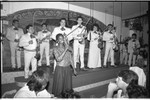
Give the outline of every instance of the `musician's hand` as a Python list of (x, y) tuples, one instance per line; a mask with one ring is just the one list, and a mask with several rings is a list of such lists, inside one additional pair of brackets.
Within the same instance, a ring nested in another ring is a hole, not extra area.
[(118, 88), (117, 84), (115, 83), (110, 82), (108, 86), (108, 91), (116, 91)]
[(65, 45), (68, 45), (68, 40), (66, 36), (64, 36), (64, 41)]
[(31, 40), (27, 43), (32, 44), (33, 44), (33, 40)]
[(67, 43), (65, 46), (66, 51), (67, 50), (69, 50), (69, 45)]
[(14, 42), (19, 42), (19, 39), (15, 39)]

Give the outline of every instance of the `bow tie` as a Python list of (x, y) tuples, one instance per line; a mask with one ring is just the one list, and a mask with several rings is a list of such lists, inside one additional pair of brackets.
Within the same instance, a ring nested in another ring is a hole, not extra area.
[(34, 38), (36, 37), (32, 34), (31, 33), (30, 38)]
[(43, 31), (43, 33), (47, 33), (47, 31)]
[(14, 30), (18, 30), (19, 29), (15, 27)]
[(98, 32), (94, 31), (95, 34), (98, 34), (96, 33)]
[(135, 42), (135, 40), (132, 40), (132, 42)]
[(111, 31), (108, 33), (113, 34)]
[(79, 27), (80, 28), (82, 28), (81, 24)]
[(66, 29), (63, 27), (60, 29), (63, 31)]

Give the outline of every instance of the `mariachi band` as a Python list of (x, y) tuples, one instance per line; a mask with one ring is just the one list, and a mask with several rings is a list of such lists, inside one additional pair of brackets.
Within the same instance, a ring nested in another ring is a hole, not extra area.
[[(112, 67), (116, 67), (114, 57), (114, 53), (119, 50), (118, 44), (119, 46), (119, 44), (116, 33), (116, 30), (112, 24), (109, 24), (103, 32), (102, 31), (99, 27), (98, 24), (93, 24), (92, 28), (93, 29), (87, 32), (86, 26), (90, 20), (90, 18), (84, 26), (83, 23), (83, 19), (80, 15), (76, 20), (77, 21), (77, 25), (72, 26), (72, 28), (70, 28), (66, 27), (66, 19), (64, 18), (60, 19), (60, 26), (55, 28), (53, 32), (48, 31), (47, 26), (47, 24), (43, 23), (42, 24), (42, 30), (37, 33), (39, 34), (34, 34), (35, 32), (34, 28), (32, 25), (28, 25), (26, 28), (27, 33), (24, 34), (22, 29), (18, 27), (19, 21), (17, 20), (13, 20), (12, 28), (8, 28), (6, 38), (9, 40), (11, 49), (11, 61), (13, 70), (17, 65), (17, 69), (21, 67), (20, 52), (22, 50), (24, 50), (24, 57), (25, 67), (24, 69), (25, 73), (24, 77), (27, 78), (31, 73), (37, 69), (37, 66), (42, 66), (42, 64), (43, 54), (45, 50), (46, 60), (46, 65), (50, 67), (50, 40), (51, 40), (55, 41), (55, 46), (59, 45), (57, 40), (56, 42), (56, 36), (58, 34), (62, 34), (67, 40), (68, 45), (72, 39), (73, 41), (73, 51), (72, 56), (73, 54), (74, 67), (77, 68), (77, 63), (81, 62), (80, 63), (80, 69), (83, 70), (87, 70), (84, 63), (85, 40), (86, 38), (89, 42), (89, 52), (88, 56), (87, 67), (92, 69), (108, 67), (107, 63), (109, 59), (111, 61), (111, 65)], [(131, 39), (129, 41), (128, 46), (128, 50), (124, 49), (122, 50), (126, 50), (129, 54), (129, 58), (128, 62), (129, 66), (133, 65), (135, 64), (136, 54), (134, 54), (137, 48), (141, 47), (140, 46), (135, 34), (133, 34)], [(103, 49), (105, 50), (104, 61), (102, 59), (101, 54)], [(56, 64), (56, 60), (54, 57), (54, 69), (55, 71)], [(29, 67), (31, 63), (32, 70), (30, 74), (29, 72)], [(17, 56), (17, 64), (15, 64), (15, 53)], [(125, 54), (121, 56), (127, 56)], [(123, 62), (123, 58), (121, 62), (122, 64)], [(127, 61), (124, 63), (127, 64)]]

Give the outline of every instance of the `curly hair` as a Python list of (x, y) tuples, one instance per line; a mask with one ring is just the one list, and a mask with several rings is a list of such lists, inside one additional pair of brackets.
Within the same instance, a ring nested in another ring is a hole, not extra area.
[(130, 70), (123, 70), (117, 75), (120, 77), (122, 77), (123, 81), (127, 83), (128, 84), (136, 84), (137, 86), (138, 82), (138, 75), (134, 72)]
[(129, 85), (126, 90), (127, 90), (127, 95), (128, 93), (129, 98), (147, 98), (148, 96), (148, 91), (145, 87), (138, 85)]
[(73, 91), (75, 90), (71, 89), (69, 90), (64, 91), (61, 93), (61, 97), (64, 98), (80, 98), (80, 97), (79, 93)]

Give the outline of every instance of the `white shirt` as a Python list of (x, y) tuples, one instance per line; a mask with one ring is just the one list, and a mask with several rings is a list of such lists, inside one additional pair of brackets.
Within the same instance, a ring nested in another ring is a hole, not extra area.
[(138, 82), (138, 84), (142, 86), (146, 86), (146, 76), (143, 70), (143, 69), (140, 68), (136, 66), (132, 67), (130, 67), (130, 70), (134, 71), (138, 76), (139, 77)]
[(42, 97), (47, 98), (48, 98), (52, 97), (50, 93), (45, 89), (37, 93), (37, 96), (35, 92), (36, 91), (30, 91), (27, 85), (25, 83), (25, 87), (24, 85), (15, 95), (14, 98), (38, 98), (36, 97), (40, 98), (44, 98)]
[(19, 30), (14, 30), (14, 26), (7, 28), (7, 32), (6, 36), (8, 40), (9, 38), (10, 42), (14, 42), (15, 39), (19, 39), (24, 33), (22, 29), (20, 28), (17, 29)]
[(136, 39), (134, 43), (132, 38), (128, 43), (128, 52), (133, 52), (133, 49), (136, 45), (136, 48), (139, 48), (140, 46), (140, 44), (138, 40)]
[[(32, 38), (30, 37), (30, 33), (28, 33), (23, 35), (22, 36), (20, 40), (19, 45), (19, 46), (23, 47), (28, 50), (32, 50), (36, 49), (37, 45), (37, 43), (36, 38)], [(33, 41), (33, 44), (29, 44), (30, 39), (31, 40)]]
[[(59, 34), (67, 34), (65, 35), (69, 34), (71, 31), (71, 29), (66, 27), (64, 27), (64, 30), (61, 30), (62, 27), (61, 26), (54, 28), (54, 31), (52, 33), (52, 37), (51, 35), (52, 39), (56, 40), (56, 35)], [(68, 36), (68, 40), (70, 40), (70, 36), (68, 35), (67, 38)]]
[[(47, 30), (46, 31), (45, 29), (46, 33), (42, 33), (45, 31), (43, 30), (41, 31), (39, 31), (38, 34), (38, 39), (41, 40), (47, 36), (49, 35), (50, 39), (52, 37), (50, 36), (51, 34), (51, 32)], [(49, 42), (49, 39), (48, 39), (43, 40)]]
[(113, 38), (114, 34), (109, 33), (109, 31), (105, 31), (107, 32), (104, 32), (103, 36), (103, 40), (110, 43), (114, 42), (114, 38), (112, 41), (111, 38)]

